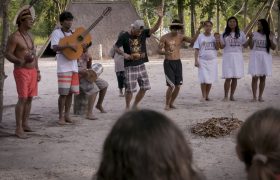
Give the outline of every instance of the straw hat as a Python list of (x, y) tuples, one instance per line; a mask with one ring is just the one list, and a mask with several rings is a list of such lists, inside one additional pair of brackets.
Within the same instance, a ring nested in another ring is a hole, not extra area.
[(21, 7), (16, 14), (13, 21), (13, 25), (16, 26), (19, 19), (20, 18), (24, 18), (28, 16), (31, 16), (34, 21), (35, 19), (35, 11), (33, 7), (29, 5), (25, 5)]

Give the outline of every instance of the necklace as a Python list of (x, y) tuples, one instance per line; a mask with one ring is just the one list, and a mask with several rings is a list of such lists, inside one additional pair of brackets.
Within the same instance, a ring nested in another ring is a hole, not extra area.
[(27, 34), (27, 35), (29, 38), (31, 42), (31, 48), (29, 45), (25, 37), (21, 31), (19, 30), (18, 30), (24, 40), (26, 45), (29, 50), (30, 51), (34, 51), (34, 44), (32, 39), (28, 33)]

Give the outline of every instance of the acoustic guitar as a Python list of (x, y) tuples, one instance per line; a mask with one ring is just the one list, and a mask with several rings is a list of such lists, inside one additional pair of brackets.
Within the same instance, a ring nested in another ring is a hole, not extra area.
[(82, 44), (88, 44), (90, 43), (92, 39), (90, 33), (91, 30), (106, 16), (110, 13), (112, 9), (111, 7), (107, 7), (103, 12), (101, 16), (95, 21), (94, 20), (93, 24), (86, 29), (85, 29), (82, 27), (76, 28), (74, 33), (72, 35), (62, 38), (59, 42), (59, 46), (72, 45), (76, 45), (76, 50), (74, 50), (70, 48), (65, 48), (63, 51), (62, 49), (62, 53), (67, 59), (72, 60), (74, 60), (79, 59), (83, 52), (83, 49)]

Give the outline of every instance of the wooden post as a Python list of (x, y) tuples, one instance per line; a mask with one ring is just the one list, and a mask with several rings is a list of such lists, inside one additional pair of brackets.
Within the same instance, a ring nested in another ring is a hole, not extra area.
[(4, 85), (4, 81), (6, 77), (4, 69), (5, 57), (5, 53), (6, 45), (9, 33), (9, 27), (8, 14), (8, 10), (9, 0), (2, 0), (2, 5), (3, 9), (2, 14), (3, 12), (2, 20), (3, 18), (3, 27), (1, 44), (0, 57), (0, 123), (2, 122), (3, 114), (3, 103)]
[(278, 4), (278, 19), (277, 32), (278, 36), (277, 37), (277, 43), (278, 47), (277, 45), (277, 50), (280, 51), (280, 37), (279, 39), (280, 33), (280, 0), (278, 0), (277, 4), (278, 2), (277, 6)]
[(245, 34), (247, 35), (249, 31), (250, 32), (255, 24), (259, 18), (261, 14), (265, 8), (265, 7), (269, 0), (266, 0), (266, 2), (264, 2), (262, 6), (259, 10), (254, 18), (253, 20), (252, 18), (252, 20), (244, 29)]

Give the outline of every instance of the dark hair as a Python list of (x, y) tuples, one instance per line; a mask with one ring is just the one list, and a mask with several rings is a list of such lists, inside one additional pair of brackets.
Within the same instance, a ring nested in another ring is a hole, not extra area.
[(236, 22), (235, 34), (235, 38), (239, 38), (240, 36), (240, 29), (238, 23), (238, 21), (236, 17), (232, 16), (233, 17), (228, 18), (227, 23), (225, 30), (225, 33), (224, 31), (223, 36), (224, 38), (230, 35), (231, 31), (231, 29), (228, 24), (230, 20), (234, 19)]
[[(269, 38), (270, 32), (270, 27), (266, 19), (259, 19), (258, 22), (260, 22), (263, 28), (263, 32), (266, 36), (266, 49), (269, 54), (270, 51), (271, 43)], [(259, 30), (258, 31), (259, 33)]]
[(66, 20), (73, 20), (74, 17), (71, 12), (67, 11), (65, 11), (61, 13), (59, 17), (59, 21), (62, 22), (64, 22)]
[(106, 139), (104, 144), (101, 163), (96, 175), (96, 180), (176, 180), (191, 180), (197, 178), (197, 174), (192, 167), (192, 153), (182, 133), (172, 121), (162, 114), (149, 110), (141, 110), (128, 112), (121, 116), (115, 124)]
[[(183, 30), (184, 26), (183, 28), (183, 25), (170, 25), (170, 30)], [(176, 19), (175, 19), (171, 22), (174, 23), (182, 24), (182, 22), (180, 20)]]
[[(242, 126), (238, 134), (237, 139), (237, 147), (239, 148), (239, 152), (241, 160), (245, 163), (248, 173), (248, 180), (276, 180), (276, 174), (280, 174), (280, 110), (272, 108), (268, 108), (256, 112), (248, 118)], [(255, 155), (261, 155), (268, 159), (266, 161), (258, 160)]]
[(205, 27), (206, 23), (210, 23), (213, 27), (213, 23), (209, 20), (205, 21), (204, 20), (203, 24)]
[(118, 38), (119, 38), (125, 33), (127, 32), (123, 30), (119, 32), (121, 33), (118, 34)]

